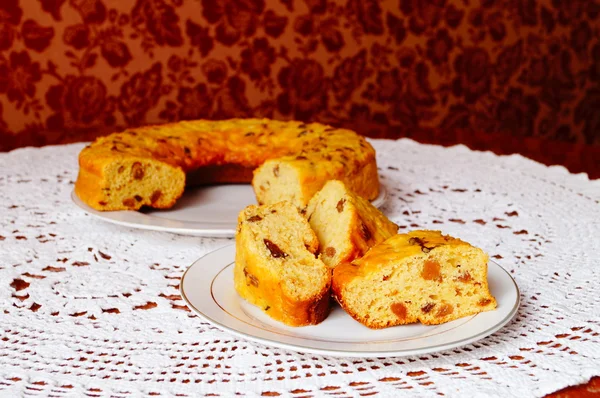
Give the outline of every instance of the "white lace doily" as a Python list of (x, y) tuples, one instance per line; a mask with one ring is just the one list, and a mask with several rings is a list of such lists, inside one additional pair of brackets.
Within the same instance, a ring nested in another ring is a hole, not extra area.
[(209, 251), (232, 243), (232, 239), (204, 239), (124, 228), (89, 217), (71, 203), (70, 196), (77, 173), (77, 155), (84, 144), (17, 150), (0, 156), (0, 397), (25, 395), (110, 397), (190, 395), (299, 396), (419, 396), (458, 395), (510, 397), (539, 396), (585, 381), (600, 372), (600, 263), (600, 181), (589, 181), (585, 175), (571, 175), (563, 167), (547, 167), (519, 156), (500, 157), (491, 153), (473, 152), (463, 146), (444, 148), (403, 141), (374, 140), (382, 180), (391, 195), (383, 209), (405, 230), (416, 228), (437, 228), (480, 246), (513, 275), (520, 288), (522, 304), (517, 318), (497, 333), (477, 343), (462, 348), (419, 357), (382, 359), (349, 359), (300, 354), (239, 340), (204, 323), (188, 311), (178, 293), (179, 279), (186, 267)]

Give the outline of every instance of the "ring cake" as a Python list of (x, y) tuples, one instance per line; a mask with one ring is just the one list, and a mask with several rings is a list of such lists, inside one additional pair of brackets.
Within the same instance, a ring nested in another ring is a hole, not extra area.
[(80, 171), (74, 189), (81, 200), (97, 210), (136, 210), (144, 206), (167, 208), (172, 207), (183, 192), (186, 185), (229, 182), (238, 183), (251, 181), (259, 204), (271, 204), (286, 200), (303, 209), (310, 199), (329, 179), (340, 179), (353, 191), (369, 200), (376, 198), (379, 190), (378, 176), (374, 149), (364, 138), (350, 130), (334, 128), (316, 123), (287, 122), (264, 119), (232, 119), (220, 121), (184, 121), (166, 125), (141, 127), (101, 137), (81, 151), (79, 158)]

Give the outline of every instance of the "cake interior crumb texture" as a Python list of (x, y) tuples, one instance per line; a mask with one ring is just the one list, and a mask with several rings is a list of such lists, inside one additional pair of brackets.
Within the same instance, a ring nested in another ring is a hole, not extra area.
[(333, 268), (344, 261), (350, 261), (362, 256), (373, 246), (396, 234), (398, 227), (368, 201), (351, 191), (341, 180), (330, 180), (324, 186), (309, 202), (306, 212), (309, 222), (320, 242), (320, 258), (329, 266)]

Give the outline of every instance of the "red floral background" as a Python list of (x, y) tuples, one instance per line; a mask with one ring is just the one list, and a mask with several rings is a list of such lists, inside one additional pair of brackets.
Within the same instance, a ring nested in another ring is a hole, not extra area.
[(596, 0), (492, 0), (474, 1), (450, 0), (269, 0), (1, 0), (0, 5), (0, 151), (27, 145), (42, 145), (86, 140), (129, 126), (197, 118), (223, 118), (251, 116), (318, 121), (348, 127), (370, 137), (411, 137), (421, 141), (448, 144), (461, 142), (477, 149), (491, 149), (501, 153), (520, 152), (543, 162), (565, 164), (573, 171), (585, 171), (600, 177), (600, 2)]

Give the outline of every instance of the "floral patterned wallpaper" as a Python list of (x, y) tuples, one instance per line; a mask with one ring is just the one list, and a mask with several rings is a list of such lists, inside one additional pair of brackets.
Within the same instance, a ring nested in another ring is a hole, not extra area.
[(421, 129), (460, 130), (581, 144), (600, 144), (600, 2), (596, 0), (391, 0), (1, 0), (0, 5), (0, 151), (26, 145), (40, 145), (85, 140), (132, 125), (169, 122), (182, 119), (262, 116), (283, 119), (313, 120), (352, 128), (368, 136), (389, 137), (411, 136)]

